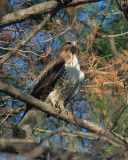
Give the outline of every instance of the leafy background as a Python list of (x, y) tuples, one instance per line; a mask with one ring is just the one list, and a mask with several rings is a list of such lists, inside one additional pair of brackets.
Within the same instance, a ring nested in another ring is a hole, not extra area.
[[(127, 137), (128, 133), (128, 110), (126, 106), (127, 105), (128, 63), (128, 48), (127, 41), (128, 37), (127, 34), (114, 37), (109, 35), (115, 35), (127, 32), (128, 28), (128, 23), (115, 1), (111, 1), (106, 14), (105, 10), (108, 2), (103, 0), (99, 2), (82, 5), (71, 8), (67, 8), (59, 11), (54, 18), (37, 33), (16, 55), (16, 56), (7, 61), (0, 70), (1, 80), (25, 92), (30, 94), (35, 83), (37, 77), (48, 63), (56, 58), (61, 51), (67, 39), (75, 38), (80, 40), (81, 48), (81, 52), (79, 59), (81, 67), (84, 72), (86, 77), (86, 81), (79, 94), (75, 98), (72, 106), (66, 106), (69, 111), (74, 110), (76, 116), (83, 118), (99, 125), (107, 129), (112, 130), (121, 135)], [(98, 140), (82, 138), (76, 136), (56, 134), (45, 142), (46, 146), (61, 148), (76, 152), (89, 153), (98, 157), (106, 157), (110, 156), (120, 149), (112, 145)], [(6, 27), (0, 30), (0, 57), (4, 56), (10, 49), (15, 47), (18, 42), (26, 37), (33, 29), (37, 25), (45, 18), (47, 14), (43, 14), (32, 19)], [(12, 98), (4, 93), (0, 92), (1, 97), (0, 104), (1, 109), (9, 108), (14, 110), (16, 112), (11, 114), (8, 113), (0, 114), (0, 133), (2, 134), (6, 128), (11, 131), (19, 123), (24, 111), (24, 104), (20, 101)], [(45, 121), (41, 122), (38, 127), (33, 130), (33, 134), (28, 138), (34, 141), (39, 142), (53, 131), (62, 126), (69, 128), (72, 131), (76, 131), (91, 132), (69, 124), (61, 120), (56, 119), (52, 117), (48, 117)], [(8, 8), (5, 14), (21, 9), (27, 8), (38, 3), (46, 2), (43, 0), (30, 0), (26, 1), (22, 0), (10, 0), (8, 3)], [(127, 154), (122, 156), (127, 157)]]

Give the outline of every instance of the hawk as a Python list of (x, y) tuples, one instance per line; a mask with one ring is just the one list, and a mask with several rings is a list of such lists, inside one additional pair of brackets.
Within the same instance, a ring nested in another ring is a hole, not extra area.
[[(34, 87), (31, 95), (43, 101), (44, 102), (51, 104), (51, 106), (60, 108), (60, 110), (63, 110), (65, 105), (67, 105), (70, 101), (70, 100), (74, 98), (79, 91), (83, 83), (84, 83), (85, 77), (84, 73), (80, 70), (80, 67), (77, 56), (79, 56), (80, 52), (80, 48), (79, 41), (75, 40), (76, 39), (72, 39), (68, 41), (67, 42), (62, 52), (61, 52), (57, 58), (45, 67), (43, 71), (40, 75), (37, 82)], [(43, 120), (48, 116), (48, 114), (41, 111), (28, 105), (27, 104), (26, 109), (26, 110), (22, 119), (13, 132), (13, 136), (21, 138), (25, 138), (26, 136), (30, 134), (34, 126)]]

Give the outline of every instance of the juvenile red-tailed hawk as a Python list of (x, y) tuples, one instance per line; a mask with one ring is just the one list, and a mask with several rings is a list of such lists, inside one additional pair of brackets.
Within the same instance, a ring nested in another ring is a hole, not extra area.
[[(58, 107), (62, 110), (67, 103), (69, 103), (69, 101), (75, 97), (75, 96), (79, 91), (85, 79), (84, 73), (80, 70), (80, 67), (77, 56), (80, 54), (80, 50), (79, 41), (75, 40), (76, 39), (72, 39), (68, 41), (67, 42), (63, 50), (60, 54), (57, 59), (48, 64), (39, 77), (39, 79), (34, 88), (33, 87), (32, 96), (33, 96), (41, 100), (51, 104), (51, 106)], [(27, 105), (27, 108), (22, 119), (16, 128), (13, 133), (14, 136), (24, 138), (30, 133), (35, 125), (46, 118), (47, 114), (37, 109)]]

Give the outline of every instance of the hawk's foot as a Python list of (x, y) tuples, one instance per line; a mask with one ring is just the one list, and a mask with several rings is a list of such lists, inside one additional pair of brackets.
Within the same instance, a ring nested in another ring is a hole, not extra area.
[(76, 117), (76, 112), (72, 113), (71, 111), (65, 110), (68, 116), (69, 115), (75, 115)]

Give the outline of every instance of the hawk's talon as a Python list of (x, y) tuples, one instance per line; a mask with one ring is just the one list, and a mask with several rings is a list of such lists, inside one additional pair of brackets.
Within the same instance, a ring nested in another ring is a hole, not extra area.
[(61, 112), (61, 110), (59, 110), (59, 112), (56, 117), (58, 118), (58, 117)]
[(67, 114), (68, 116), (68, 110), (65, 110)]

